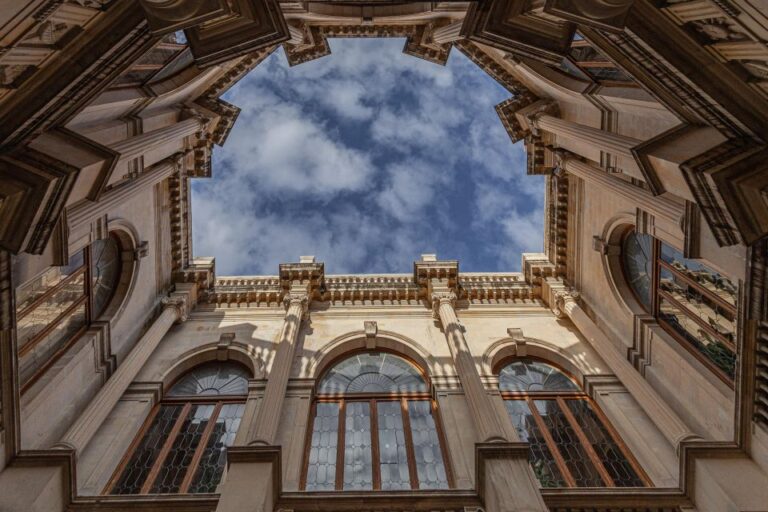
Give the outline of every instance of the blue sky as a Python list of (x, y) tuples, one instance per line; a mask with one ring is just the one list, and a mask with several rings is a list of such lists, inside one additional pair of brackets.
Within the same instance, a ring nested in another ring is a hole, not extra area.
[(402, 54), (404, 39), (331, 39), (332, 55), (290, 68), (281, 47), (225, 95), (225, 99), (243, 109), (224, 147), (214, 149), (213, 178), (193, 180), (193, 247), (197, 256), (216, 256), (217, 275), (249, 275), (276, 274), (280, 262), (298, 261), (299, 255), (314, 255), (326, 264), (326, 273), (409, 272), (421, 253), (437, 253), (441, 259), (459, 259), (462, 271), (519, 271), (521, 252), (541, 252), (543, 236), (543, 178), (525, 175), (525, 154), (521, 144), (512, 145), (493, 108), (510, 94), (454, 48), (445, 67)]

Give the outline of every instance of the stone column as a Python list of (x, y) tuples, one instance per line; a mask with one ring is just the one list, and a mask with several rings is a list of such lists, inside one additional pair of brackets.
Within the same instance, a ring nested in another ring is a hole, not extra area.
[(618, 378), (670, 443), (678, 450), (681, 442), (698, 437), (675, 412), (656, 392), (653, 388), (633, 366), (621, 352), (597, 326), (578, 304), (575, 295), (565, 290), (553, 292), (555, 305), (553, 311), (557, 317), (567, 316), (578, 330), (607, 364), (610, 369)]
[(247, 443), (270, 446), (275, 444), (278, 427), (295, 351), (299, 330), (303, 316), (307, 312), (309, 297), (306, 288), (302, 290), (292, 291), (284, 297), (284, 303), (287, 308), (274, 360), (271, 367), (267, 384), (263, 398), (260, 403)]
[(461, 39), (461, 30), (464, 20), (464, 18), (434, 29), (432, 33), (432, 42), (439, 44), (444, 44), (453, 42)]
[(181, 139), (199, 132), (203, 127), (203, 121), (199, 118), (194, 116), (168, 126), (137, 135), (113, 144), (109, 147), (114, 150), (120, 153), (120, 161), (128, 160), (139, 157), (141, 155), (159, 148), (171, 141)]
[(163, 307), (160, 314), (107, 381), (77, 420), (66, 433), (55, 447), (64, 447), (73, 449), (79, 455), (102, 424), (151, 355), (174, 323), (186, 321), (189, 305), (194, 296), (194, 290), (191, 294), (176, 292), (162, 300)]
[(640, 144), (641, 140), (562, 119), (547, 114), (531, 115), (531, 122), (537, 128), (565, 138), (581, 142), (595, 147), (607, 152), (635, 160), (631, 149)]
[(470, 409), (472, 413), (472, 419), (478, 432), (481, 442), (508, 441), (500, 419), (482, 382), (473, 359), (454, 308), (456, 297), (453, 292), (432, 293), (433, 311), (439, 318)]
[(682, 202), (678, 203), (664, 196), (655, 196), (648, 190), (635, 186), (620, 178), (612, 176), (604, 170), (590, 163), (582, 161), (565, 152), (561, 158), (561, 168), (568, 173), (578, 177), (588, 183), (622, 198), (630, 204), (672, 224), (679, 226), (685, 214), (685, 206)]
[(520, 446), (519, 439), (508, 435), (502, 422), (510, 420), (500, 417), (499, 410), (493, 404), (482, 382), (454, 308), (456, 297), (454, 293), (449, 291), (432, 292), (433, 314), (439, 318), (471, 412), (472, 420), (482, 441), (476, 444), (476, 488), (483, 498), (486, 512), (543, 511), (548, 510), (542, 499), (536, 479), (527, 460), (528, 453), (526, 445)]

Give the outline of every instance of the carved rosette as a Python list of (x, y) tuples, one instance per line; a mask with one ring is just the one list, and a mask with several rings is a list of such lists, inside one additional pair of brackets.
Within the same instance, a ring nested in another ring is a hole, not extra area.
[(164, 308), (173, 308), (176, 310), (177, 318), (177, 323), (181, 323), (187, 320), (189, 311), (188, 299), (184, 295), (173, 295), (175, 296), (165, 297), (161, 301)]

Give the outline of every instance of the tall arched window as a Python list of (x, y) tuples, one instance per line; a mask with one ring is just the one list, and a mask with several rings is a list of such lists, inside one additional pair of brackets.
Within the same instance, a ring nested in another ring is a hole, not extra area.
[(226, 463), (226, 448), (233, 443), (244, 409), (248, 386), (248, 373), (240, 364), (213, 362), (201, 365), (184, 374), (170, 389), (160, 404), (155, 407), (107, 487), (106, 493), (122, 494), (214, 493), (221, 480)]
[(731, 383), (734, 377), (736, 360), (735, 335), (738, 287), (722, 275), (695, 261), (684, 257), (679, 251), (648, 235), (630, 231), (625, 235), (622, 245), (622, 265), (626, 279), (638, 301), (648, 312), (654, 315), (661, 326), (674, 338), (726, 382)]
[(363, 352), (342, 360), (328, 370), (317, 386), (306, 450), (302, 489), (313, 491), (443, 489), (451, 487), (451, 479), (444, 456), (444, 442), (437, 418), (436, 403), (431, 397), (428, 381), (416, 367), (401, 357), (385, 352)]
[(532, 359), (517, 359), (502, 367), (499, 373), (499, 387), (508, 412), (521, 440), (530, 443), (530, 463), (542, 487), (645, 487), (648, 481), (641, 469), (602, 413), (573, 380), (554, 366)]
[(122, 248), (116, 234), (94, 242), (83, 250), (71, 256), (68, 265), (52, 267), (31, 281), (19, 287), (16, 293), (17, 337), (21, 387), (24, 392), (85, 332), (91, 322), (97, 319), (105, 312), (119, 284), (122, 269), (121, 260)]

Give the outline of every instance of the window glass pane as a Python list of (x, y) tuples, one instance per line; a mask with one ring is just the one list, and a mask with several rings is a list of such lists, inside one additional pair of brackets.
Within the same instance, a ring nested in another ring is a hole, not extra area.
[(27, 311), (17, 322), (17, 334), (18, 346), (20, 350), (36, 336), (52, 323), (78, 300), (85, 296), (85, 282), (84, 273), (80, 273), (61, 287), (32, 309)]
[(381, 490), (404, 490), (411, 489), (405, 435), (403, 427), (401, 401), (381, 401), (377, 403), (378, 436), (380, 459)]
[(575, 417), (578, 424), (590, 442), (596, 453), (617, 487), (642, 487), (644, 484), (611, 436), (595, 413), (590, 404), (587, 400), (566, 400), (567, 405)]
[(695, 318), (708, 325), (728, 342), (734, 343), (735, 323), (735, 313), (719, 305), (708, 296), (702, 293), (693, 286), (663, 267), (660, 274), (660, 289), (670, 295), (672, 299), (682, 306), (681, 311)]
[(685, 258), (680, 252), (665, 244), (662, 244), (661, 253), (661, 259), (682, 273), (732, 306), (736, 306), (738, 288), (734, 283), (719, 273), (714, 271), (695, 261)]
[(344, 478), (343, 490), (372, 490), (372, 463), (370, 417), (369, 402), (346, 402), (345, 431)]
[(26, 383), (34, 374), (54, 357), (56, 353), (66, 345), (86, 324), (86, 304), (85, 301), (57, 323), (53, 329), (25, 350), (19, 361), (20, 382)]
[(192, 460), (195, 450), (199, 444), (209, 419), (215, 407), (212, 403), (202, 405), (193, 405), (183, 423), (159, 472), (150, 492), (163, 494), (178, 492)]
[(110, 301), (119, 282), (121, 265), (119, 245), (114, 238), (110, 237), (102, 240), (98, 240), (91, 244), (91, 268), (92, 294), (94, 317), (101, 315)]
[(510, 417), (521, 441), (530, 443), (530, 463), (534, 472), (542, 487), (560, 487), (566, 484), (546, 443), (538, 428), (526, 401), (522, 400), (506, 400), (505, 404)]
[(732, 379), (735, 375), (736, 356), (725, 344), (695, 322), (682, 310), (662, 296), (660, 300), (659, 320), (665, 325), (672, 329), (681, 336), (692, 346), (701, 353), (718, 368)]
[(168, 396), (192, 396), (245, 395), (248, 391), (248, 383), (249, 375), (245, 368), (234, 363), (213, 362), (197, 366), (185, 374), (168, 392)]
[(335, 483), (338, 437), (338, 425), (339, 403), (316, 403), (316, 414), (314, 419), (312, 436), (309, 455), (306, 483), (306, 490), (335, 490)]
[(622, 255), (622, 261), (625, 274), (629, 285), (642, 305), (650, 312), (651, 306), (651, 296), (652, 284), (651, 280), (653, 264), (652, 254), (653, 238), (648, 235), (633, 232), (626, 236), (623, 242)]
[(579, 391), (578, 386), (567, 376), (554, 366), (534, 360), (517, 360), (502, 368), (499, 374), (499, 388), (503, 391), (518, 391), (522, 392), (545, 391)]
[(159, 454), (166, 439), (169, 435), (182, 409), (182, 405), (163, 405), (160, 409), (151, 424), (111, 492), (115, 494), (138, 494), (144, 482)]
[(431, 408), (430, 402), (426, 400), (408, 401), (408, 409), (414, 447), (414, 453), (420, 489), (448, 489), (448, 481), (441, 451), (440, 444)]
[(56, 267), (51, 267), (34, 279), (19, 287), (16, 293), (16, 309), (17, 313), (22, 311), (27, 308), (42, 295), (78, 270), (82, 268), (84, 264), (84, 253), (81, 251), (70, 256), (69, 264), (64, 266)]
[(535, 400), (534, 403), (574, 479), (578, 487), (603, 487), (603, 482), (575, 433), (555, 400)]
[(319, 387), (319, 393), (326, 394), (358, 393), (373, 392), (427, 392), (427, 386), (422, 376), (415, 367), (402, 358), (388, 353), (361, 353), (344, 360), (337, 364), (326, 373)]
[(226, 447), (231, 446), (237, 433), (245, 406), (244, 404), (224, 404), (220, 411), (210, 437), (202, 455), (198, 468), (189, 489), (189, 493), (214, 493), (221, 480), (226, 463)]

